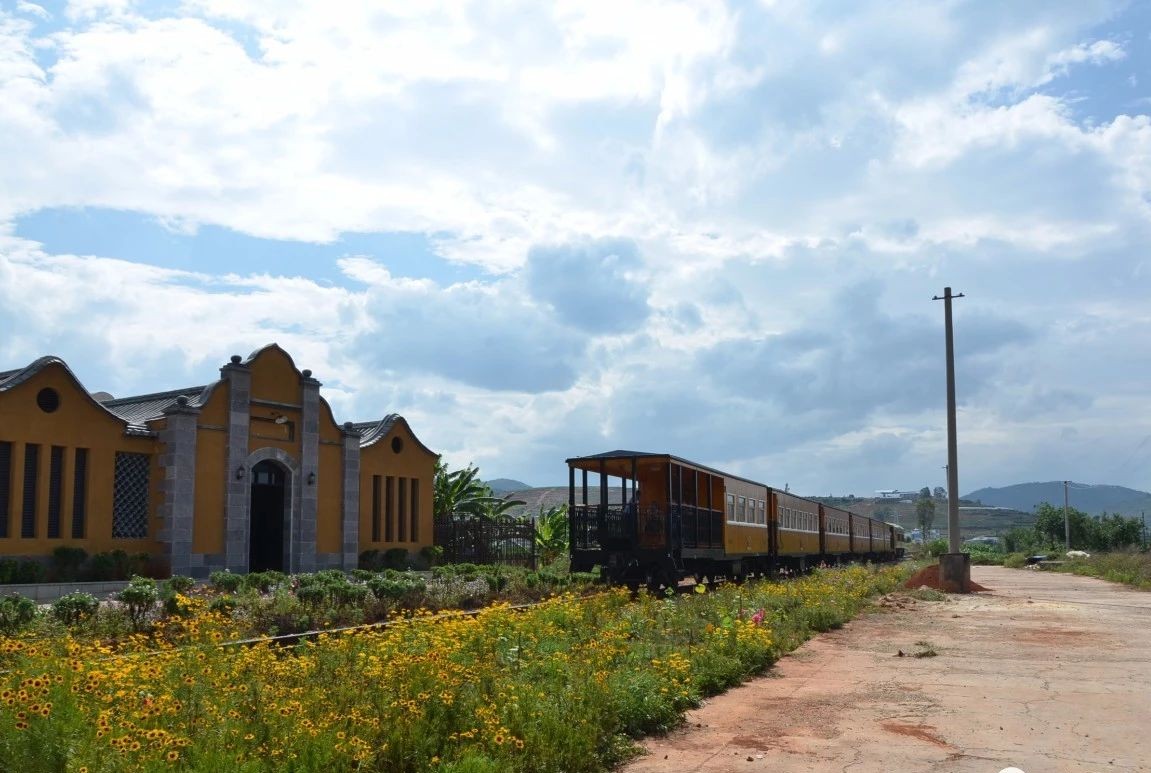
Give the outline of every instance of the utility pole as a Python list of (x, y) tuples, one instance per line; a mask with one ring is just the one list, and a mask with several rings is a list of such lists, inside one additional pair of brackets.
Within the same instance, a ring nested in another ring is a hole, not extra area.
[(962, 293), (953, 296), (950, 286), (945, 288), (943, 297), (935, 296), (932, 300), (944, 300), (945, 314), (948, 450), (947, 476), (948, 480), (948, 510), (949, 556), (940, 558), (940, 586), (966, 593), (970, 587), (970, 556), (961, 553), (958, 501), (958, 474), (954, 350), (952, 314), (952, 299), (965, 297)]
[(1071, 547), (1070, 538), (1069, 511), (1069, 495), (1068, 490), (1070, 481), (1064, 480), (1063, 482), (1064, 486), (1065, 500), (1064, 512), (1065, 520), (1065, 551), (1070, 551)]
[(1147, 541), (1147, 537), (1145, 517), (1145, 511), (1141, 511), (1142, 533), (1142, 546), (1144, 550), (1147, 550), (1148, 545)]

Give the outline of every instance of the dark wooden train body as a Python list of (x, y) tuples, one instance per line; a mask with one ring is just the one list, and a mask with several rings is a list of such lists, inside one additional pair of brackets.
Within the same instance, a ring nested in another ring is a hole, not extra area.
[(903, 532), (900, 527), (816, 502), (668, 454), (616, 451), (569, 459), (570, 548), (573, 571), (587, 571), (599, 565), (609, 580), (630, 585), (672, 585), (687, 577), (736, 579), (850, 561), (891, 561), (903, 556)]

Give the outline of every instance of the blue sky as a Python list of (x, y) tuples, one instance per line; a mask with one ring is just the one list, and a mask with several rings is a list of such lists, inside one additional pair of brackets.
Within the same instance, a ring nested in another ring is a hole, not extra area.
[(321, 379), (341, 421), (403, 412), (422, 439), (456, 466), (475, 461), (486, 475), (546, 484), (564, 480), (564, 457), (622, 447), (662, 449), (801, 492), (826, 493), (941, 485), (945, 454), (941, 307), (929, 300), (947, 284), (968, 296), (956, 304), (961, 489), (1061, 478), (1151, 488), (1149, 252), (1151, 225), (1151, 5), (1115, 0), (1032, 2), (579, 2), (304, 3), (276, 1), (0, 0), (0, 369), (49, 353), (63, 355), (89, 388), (124, 395), (208, 381), (227, 357), (277, 340)]

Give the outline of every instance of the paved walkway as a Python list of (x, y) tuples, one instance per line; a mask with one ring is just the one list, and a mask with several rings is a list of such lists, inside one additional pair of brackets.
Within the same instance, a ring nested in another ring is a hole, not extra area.
[[(1151, 594), (1093, 579), (1053, 573), (974, 566), (972, 578), (993, 591), (936, 602), (893, 601), (876, 613), (862, 616), (840, 630), (821, 635), (781, 661), (767, 675), (716, 698), (689, 714), (687, 727), (645, 744), (650, 753), (622, 769), (627, 773), (802, 771), (930, 771), (995, 773), (1011, 765), (1030, 773), (1093, 771), (1151, 771)], [(938, 654), (934, 657), (910, 657), (929, 648), (916, 642), (927, 642)]]

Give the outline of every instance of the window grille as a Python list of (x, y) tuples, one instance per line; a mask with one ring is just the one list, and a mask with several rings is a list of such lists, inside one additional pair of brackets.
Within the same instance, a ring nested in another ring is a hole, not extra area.
[(8, 441), (0, 441), (0, 538), (5, 538), (9, 536), (8, 530), (11, 493), (11, 455), (12, 443)]
[(87, 475), (87, 461), (88, 449), (82, 448), (75, 449), (74, 468), (72, 522), (72, 538), (83, 538), (85, 534)]
[(61, 501), (63, 485), (63, 472), (64, 448), (59, 446), (51, 446), (50, 458), (48, 510), (47, 538), (57, 538), (61, 537), (60, 524)]
[(117, 452), (115, 459), (115, 470), (112, 538), (142, 538), (147, 536), (147, 527), (150, 459), (147, 454)]
[(26, 443), (25, 448), (23, 489), (22, 496), (22, 515), (21, 536), (25, 538), (35, 537), (35, 522), (37, 506), (37, 492), (39, 449), (39, 445)]

